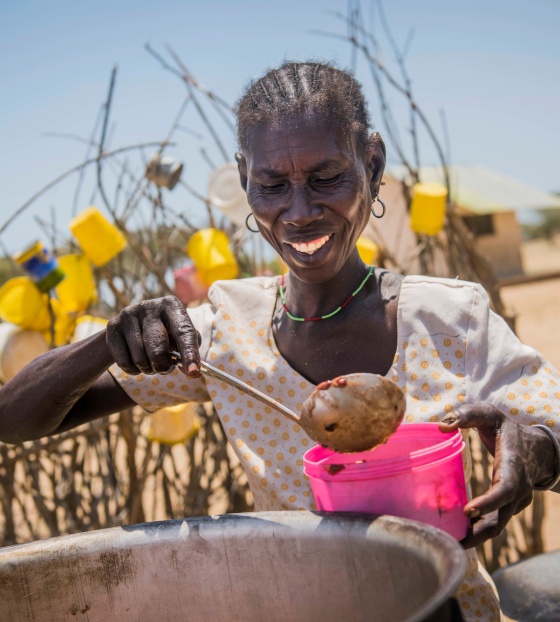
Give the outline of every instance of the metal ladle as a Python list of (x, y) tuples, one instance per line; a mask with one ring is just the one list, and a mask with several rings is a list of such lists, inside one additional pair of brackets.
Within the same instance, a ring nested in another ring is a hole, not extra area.
[[(301, 418), (295, 413), (270, 397), (247, 384), (201, 360), (199, 369), (204, 375), (218, 379), (235, 388), (251, 396), (297, 423), (301, 423)], [(171, 351), (170, 354), (175, 365), (182, 367), (181, 356), (179, 352)]]
[[(346, 453), (367, 451), (385, 442), (390, 435), (394, 433), (404, 416), (406, 402), (403, 392), (394, 382), (376, 374), (360, 373), (346, 375), (319, 384), (303, 404), (300, 416), (263, 393), (232, 376), (202, 361), (199, 368), (203, 374), (217, 379), (251, 396), (297, 423), (302, 427), (309, 437), (324, 446), (341, 453)], [(179, 352), (171, 352), (174, 363), (182, 366)]]

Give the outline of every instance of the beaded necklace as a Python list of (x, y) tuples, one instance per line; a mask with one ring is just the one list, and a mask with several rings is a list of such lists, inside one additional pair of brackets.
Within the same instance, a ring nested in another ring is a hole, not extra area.
[(282, 275), (279, 286), (281, 299), (283, 307), (287, 315), (291, 320), (300, 322), (325, 320), (337, 314), (362, 290), (368, 280), (374, 272), (375, 266), (371, 266), (370, 270), (359, 286), (349, 297), (343, 304), (330, 313), (319, 317), (309, 317), (307, 318), (294, 316), (290, 311), (286, 305), (284, 285), (285, 275)]

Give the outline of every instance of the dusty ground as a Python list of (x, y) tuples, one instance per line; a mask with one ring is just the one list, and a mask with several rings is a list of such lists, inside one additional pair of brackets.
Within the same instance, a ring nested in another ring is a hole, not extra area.
[[(507, 306), (517, 314), (517, 332), (523, 342), (534, 347), (546, 357), (558, 368), (560, 368), (560, 328), (558, 320), (560, 308), (560, 277), (536, 282), (509, 286), (502, 289), (503, 299)], [(542, 241), (526, 243), (523, 250), (524, 267), (527, 273), (534, 274), (544, 271), (560, 271), (560, 238), (551, 243)], [(545, 509), (544, 542), (547, 550), (560, 548), (560, 494), (545, 493)]]

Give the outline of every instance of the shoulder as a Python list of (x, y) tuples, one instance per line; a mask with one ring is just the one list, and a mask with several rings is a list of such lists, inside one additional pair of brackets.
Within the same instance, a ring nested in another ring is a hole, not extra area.
[(253, 277), (249, 278), (215, 282), (211, 287), (209, 291), (209, 299), (216, 308), (222, 307), (234, 312), (236, 311), (244, 315), (249, 315), (261, 311), (268, 306), (267, 303), (275, 300), (277, 288), (278, 277)]
[(457, 279), (419, 275), (410, 275), (403, 278), (401, 287), (414, 292), (414, 293), (422, 296), (422, 299), (433, 296), (441, 297), (447, 300), (450, 298), (457, 299), (462, 297), (466, 299), (471, 299), (475, 296), (481, 296), (487, 299), (488, 297), (486, 292), (480, 284), (474, 282)]
[(420, 275), (411, 275), (405, 277), (402, 282), (399, 303), (399, 315), (401, 320), (411, 324), (429, 325), (433, 331), (447, 332), (455, 329), (459, 332), (467, 332), (473, 315), (478, 313), (483, 309), (488, 309), (489, 302), (487, 293), (480, 284), (464, 280), (435, 277)]
[(261, 276), (242, 279), (236, 279), (221, 281), (217, 281), (210, 287), (209, 294), (210, 301), (241, 298), (248, 295), (259, 296), (265, 296), (270, 295), (271, 289), (274, 293), (277, 287), (278, 277), (274, 276), (270, 277), (265, 277)]

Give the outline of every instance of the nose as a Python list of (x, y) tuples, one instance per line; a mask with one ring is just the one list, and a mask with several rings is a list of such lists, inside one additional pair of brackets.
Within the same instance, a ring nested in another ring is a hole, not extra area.
[(323, 209), (314, 201), (305, 187), (298, 186), (294, 186), (287, 204), (282, 216), (284, 223), (300, 228), (306, 227), (312, 223), (322, 219), (323, 215)]

